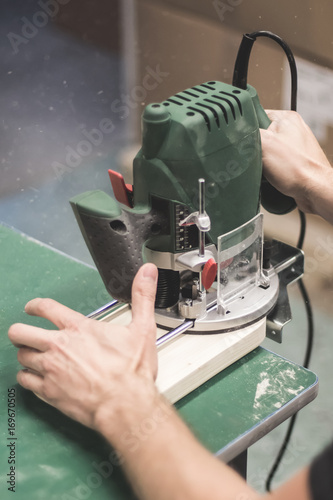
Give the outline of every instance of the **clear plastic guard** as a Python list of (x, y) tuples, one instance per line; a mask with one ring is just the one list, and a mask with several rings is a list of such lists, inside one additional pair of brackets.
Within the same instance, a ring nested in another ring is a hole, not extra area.
[(218, 289), (217, 298), (218, 312), (221, 314), (227, 314), (228, 310), (228, 304), (235, 299), (241, 298), (253, 288), (262, 285), (267, 285), (267, 278), (263, 275), (262, 268), (263, 226), (263, 214), (259, 214), (248, 222), (236, 229), (219, 237), (218, 240)]

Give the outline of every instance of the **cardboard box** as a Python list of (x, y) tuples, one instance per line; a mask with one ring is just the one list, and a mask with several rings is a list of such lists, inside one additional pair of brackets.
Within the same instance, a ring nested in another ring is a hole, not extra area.
[[(145, 99), (140, 103), (136, 120), (137, 140), (140, 141), (140, 115), (145, 105), (151, 102), (158, 102), (184, 89), (203, 82), (217, 79), (231, 84), (234, 65), (238, 49), (244, 32), (250, 32), (255, 29), (267, 29), (275, 32), (284, 38), (294, 51), (294, 55), (315, 62), (326, 58), (333, 68), (333, 52), (326, 28), (326, 15), (333, 14), (333, 3), (316, 4), (312, 6), (311, 0), (299, 1), (290, 5), (283, 1), (278, 3), (267, 0), (255, 0), (248, 2), (241, 0), (229, 0), (212, 2), (183, 0), (141, 0), (136, 3), (137, 13), (136, 35), (137, 39), (137, 85), (144, 81), (147, 67), (158, 68), (168, 74), (155, 88), (146, 92)], [(289, 79), (289, 69), (286, 57), (282, 49), (270, 39), (259, 38), (254, 45), (250, 60), (248, 81), (257, 89), (261, 103), (265, 108), (278, 109), (285, 107), (285, 81)], [(333, 158), (333, 148), (332, 144), (333, 129), (329, 125), (325, 139), (321, 141), (327, 155)], [(323, 21), (324, 29), (319, 29), (318, 24)], [(229, 10), (224, 9), (222, 17), (222, 9), (225, 5), (229, 6)]]
[(121, 48), (121, 25), (120, 0), (110, 0), (107, 2), (103, 0), (71, 0), (63, 5), (59, 4), (59, 12), (56, 18), (57, 25), (85, 41), (102, 47), (117, 54)]
[[(137, 45), (137, 85), (144, 81), (148, 66), (155, 68), (159, 66), (162, 71), (168, 74), (155, 89), (149, 90), (138, 110), (137, 125), (137, 140), (140, 141), (140, 121), (139, 117), (145, 105), (151, 102), (158, 102), (182, 90), (203, 82), (217, 79), (231, 84), (234, 65), (243, 31), (233, 29), (222, 23), (217, 19), (197, 15), (191, 10), (187, 11), (171, 6), (169, 2), (162, 2), (138, 1), (137, 6), (137, 23), (136, 27)], [(281, 99), (281, 86), (283, 78), (283, 55), (280, 48), (275, 46), (272, 41), (263, 39), (255, 44), (251, 58), (249, 76), (249, 82), (257, 88), (263, 107), (276, 108), (280, 107)], [(201, 3), (195, 2), (196, 6)]]
[(327, 65), (333, 68), (333, 55), (331, 37), (331, 28), (333, 16), (333, 3), (329, 0), (316, 1), (312, 0), (297, 0), (293, 2), (286, 0), (229, 0), (213, 0), (208, 2), (204, 0), (160, 0), (160, 4), (168, 5), (179, 10), (196, 14), (202, 19), (218, 22), (239, 31), (247, 33), (259, 30), (267, 30), (275, 32), (287, 40), (292, 47), (298, 54), (305, 58), (321, 64)]

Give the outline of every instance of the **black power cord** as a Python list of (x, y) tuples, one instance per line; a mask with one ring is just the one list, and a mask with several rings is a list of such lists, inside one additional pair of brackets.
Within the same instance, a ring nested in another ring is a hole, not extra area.
[(269, 31), (257, 31), (250, 34), (244, 34), (238, 53), (235, 64), (233, 78), (233, 85), (243, 89), (247, 89), (247, 83), (248, 65), (251, 52), (254, 43), (258, 37), (267, 37), (279, 44), (286, 54), (289, 64), (291, 76), (291, 110), (296, 111), (297, 103), (297, 72), (296, 63), (291, 49), (283, 39), (277, 35)]
[[(235, 65), (233, 79), (233, 85), (243, 89), (247, 89), (247, 81), (248, 67), (252, 46), (258, 37), (267, 37), (278, 43), (284, 51), (288, 59), (291, 75), (291, 110), (297, 111), (297, 72), (296, 63), (291, 49), (281, 37), (269, 31), (258, 31), (244, 35), (239, 49)], [(308, 369), (312, 351), (314, 331), (313, 314), (309, 297), (302, 279), (298, 280), (298, 283), (301, 295), (305, 305), (308, 327), (306, 353), (303, 366)], [(297, 415), (297, 413), (291, 417), (287, 431), (280, 449), (266, 480), (266, 490), (270, 493), (272, 481), (290, 441)], [(297, 247), (302, 250), (305, 237), (306, 227), (306, 218), (304, 213), (299, 210), (300, 220), (300, 232)]]

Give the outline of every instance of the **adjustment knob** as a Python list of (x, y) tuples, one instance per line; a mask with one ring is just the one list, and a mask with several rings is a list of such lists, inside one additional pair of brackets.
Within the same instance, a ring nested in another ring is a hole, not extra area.
[(208, 290), (212, 285), (215, 280), (217, 272), (217, 264), (213, 258), (210, 258), (206, 263), (203, 269), (201, 277), (203, 286), (204, 286), (205, 290)]

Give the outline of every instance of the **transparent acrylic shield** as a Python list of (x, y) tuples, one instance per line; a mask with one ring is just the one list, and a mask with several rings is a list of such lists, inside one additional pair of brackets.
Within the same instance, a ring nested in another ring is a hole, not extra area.
[(227, 314), (228, 310), (228, 304), (234, 300), (241, 298), (255, 287), (264, 284), (265, 278), (262, 272), (263, 223), (263, 214), (259, 214), (240, 227), (218, 238), (218, 292), (217, 296), (218, 312), (221, 314)]

